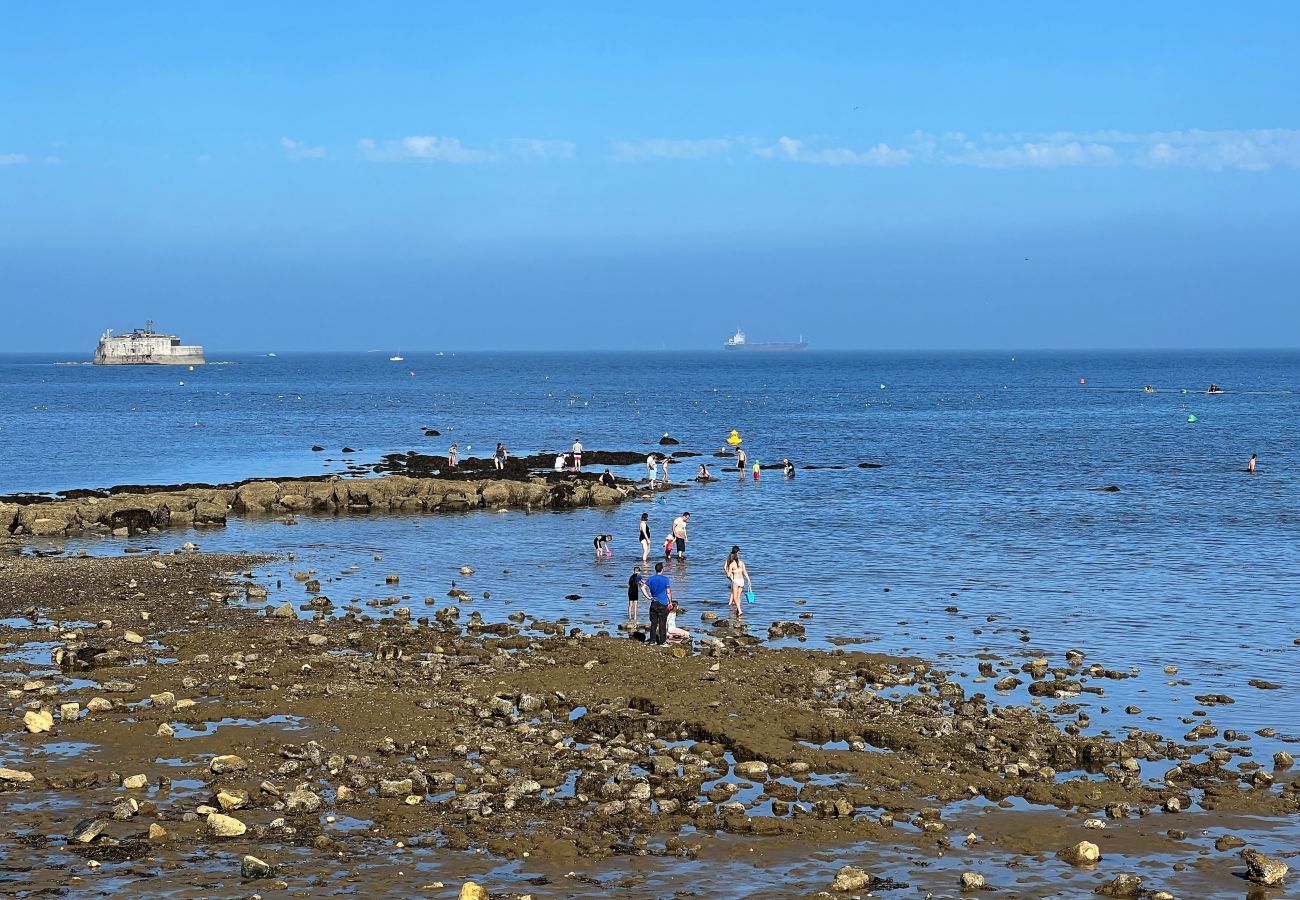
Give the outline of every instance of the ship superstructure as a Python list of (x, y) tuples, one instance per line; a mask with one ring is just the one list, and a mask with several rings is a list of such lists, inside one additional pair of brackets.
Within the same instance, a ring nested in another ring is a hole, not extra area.
[(200, 365), (205, 363), (203, 346), (181, 344), (179, 336), (154, 332), (153, 321), (149, 319), (145, 328), (115, 335), (110, 328), (100, 338), (93, 361), (97, 365)]

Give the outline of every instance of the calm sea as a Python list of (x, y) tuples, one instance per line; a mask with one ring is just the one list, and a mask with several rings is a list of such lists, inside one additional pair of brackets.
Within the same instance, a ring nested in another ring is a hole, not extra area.
[[(810, 644), (842, 638), (937, 659), (973, 676), (976, 653), (1061, 655), (1072, 646), (1110, 667), (1143, 671), (1137, 680), (1105, 683), (1112, 708), (1133, 701), (1147, 712), (1131, 724), (1180, 735), (1195, 693), (1229, 693), (1238, 703), (1213, 711), (1219, 726), (1299, 733), (1300, 640), (1300, 447), (1300, 352), (897, 354), (855, 353), (733, 354), (717, 353), (574, 354), (407, 353), (405, 362), (389, 362), (387, 353), (213, 357), (231, 362), (196, 369), (58, 366), (54, 357), (0, 356), (0, 493), (340, 471), (344, 457), (363, 463), (412, 448), (443, 453), (453, 439), (470, 455), (486, 455), (499, 439), (519, 454), (565, 448), (578, 436), (589, 449), (650, 450), (667, 431), (687, 450), (711, 454), (738, 428), (753, 460), (847, 468), (800, 470), (793, 482), (767, 471), (759, 483), (735, 476), (615, 510), (544, 514), (479, 512), (456, 516), (302, 517), (297, 525), (235, 518), (226, 530), (147, 536), (130, 544), (170, 547), (195, 538), (208, 550), (247, 549), (293, 552), (297, 560), (267, 569), (270, 576), (309, 566), (336, 580), (325, 591), (336, 598), (387, 596), (383, 575), (398, 570), (405, 594), (443, 598), (461, 564), (478, 569), (464, 586), (493, 595), (475, 606), (490, 620), (519, 608), (600, 628), (620, 621), (627, 573), (639, 557), (635, 520), (648, 509), (657, 535), (680, 510), (691, 510), (691, 559), (672, 568), (678, 592), (691, 608), (682, 624), (699, 628), (697, 611), (724, 612), (723, 555), (734, 542), (744, 547), (758, 593), (747, 617), (753, 630), (804, 614)], [(589, 549), (598, 530), (614, 534), (615, 559), (597, 564)], [(93, 552), (119, 552), (127, 541), (81, 542)], [(1119, 728), (1125, 720), (1094, 713), (1093, 728)], [(1252, 677), (1282, 684), (1283, 692), (1248, 687)], [(1259, 453), (1259, 474), (1243, 474), (1250, 453)]]

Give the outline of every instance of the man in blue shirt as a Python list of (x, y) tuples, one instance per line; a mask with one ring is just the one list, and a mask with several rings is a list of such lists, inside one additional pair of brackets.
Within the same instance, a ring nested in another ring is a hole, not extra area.
[(650, 626), (650, 641), (663, 646), (666, 642), (667, 618), (670, 604), (672, 600), (672, 592), (669, 578), (663, 574), (664, 563), (658, 561), (655, 565), (655, 574), (645, 581), (645, 587), (652, 597), (649, 614)]

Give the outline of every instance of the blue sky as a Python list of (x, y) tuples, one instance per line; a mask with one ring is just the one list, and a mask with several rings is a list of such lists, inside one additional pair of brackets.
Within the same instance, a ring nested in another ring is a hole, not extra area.
[(805, 336), (819, 348), (1294, 347), (1300, 328), (1300, 4), (1190, 4), (707, 4), (426, 4), (258, 3), (134, 5), (97, 3), (0, 5), (0, 350), (87, 350), (103, 327), (129, 328), (148, 319), (216, 349), (712, 348), (739, 325), (755, 339)]

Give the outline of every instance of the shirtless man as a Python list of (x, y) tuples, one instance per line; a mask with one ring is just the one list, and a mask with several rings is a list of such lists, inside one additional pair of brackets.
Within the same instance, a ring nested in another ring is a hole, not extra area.
[(1248, 474), (1256, 474), (1257, 454), (1252, 453), (1247, 465), (1246, 470)]
[(675, 519), (672, 524), (672, 532), (676, 545), (678, 558), (682, 558), (686, 555), (686, 551), (688, 535), (687, 531), (690, 514), (689, 512), (683, 512), (680, 516)]

